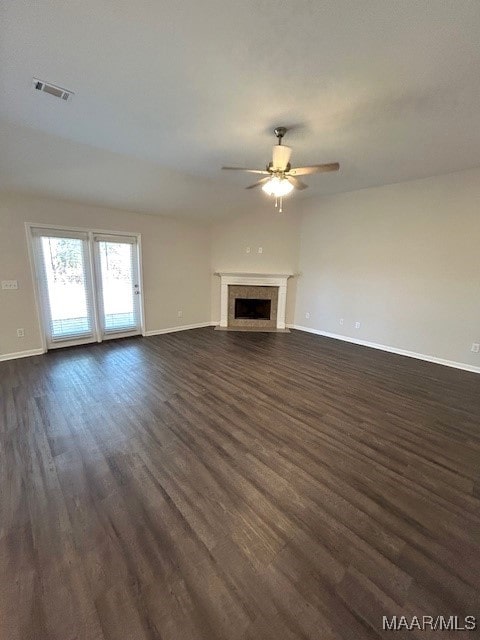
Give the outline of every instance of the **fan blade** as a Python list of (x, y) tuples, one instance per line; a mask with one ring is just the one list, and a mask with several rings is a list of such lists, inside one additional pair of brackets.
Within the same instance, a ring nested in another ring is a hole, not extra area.
[(286, 174), (286, 178), (290, 184), (292, 184), (296, 189), (301, 190), (308, 188), (308, 185), (302, 182), (302, 181), (295, 177)]
[(268, 177), (260, 179), (255, 183), (245, 188), (248, 189), (252, 189), (261, 185), (267, 182), (271, 179), (269, 175)]
[(335, 171), (339, 170), (339, 163), (331, 163), (329, 164), (323, 164), (313, 165), (305, 167), (295, 168), (291, 169), (288, 173), (288, 175), (296, 176), (299, 175), (308, 175), (318, 173)]
[(271, 173), (265, 170), (260, 170), (244, 168), (236, 167), (228, 167), (224, 166), (220, 168), (223, 170), (229, 170), (242, 171), (256, 174), (269, 175)]

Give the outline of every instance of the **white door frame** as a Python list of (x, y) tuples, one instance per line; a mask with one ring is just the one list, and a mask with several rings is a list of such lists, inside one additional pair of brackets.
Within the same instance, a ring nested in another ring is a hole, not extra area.
[[(33, 283), (35, 304), (39, 329), (42, 342), (42, 349), (45, 353), (48, 349), (46, 337), (46, 331), (39, 277), (35, 258), (34, 239), (31, 229), (49, 229), (59, 231), (82, 232), (88, 235), (88, 255), (90, 272), (95, 279), (96, 272), (92, 248), (94, 235), (130, 236), (136, 238), (137, 248), (138, 274), (140, 289), (140, 305), (139, 303), (141, 335), (145, 337), (145, 313), (143, 279), (141, 234), (136, 232), (122, 231), (114, 231), (106, 229), (100, 229), (52, 224), (29, 222), (25, 222), (25, 227), (27, 239), (27, 247)], [(133, 333), (129, 332), (108, 335), (102, 337), (98, 320), (98, 311), (96, 297), (93, 295), (93, 309), (96, 319), (97, 317), (95, 336), (90, 342), (99, 342), (111, 339), (125, 337)], [(78, 341), (72, 340), (67, 344), (72, 345), (89, 343), (80, 339)], [(64, 347), (66, 344), (58, 344), (57, 347)], [(55, 344), (50, 349), (57, 348)]]

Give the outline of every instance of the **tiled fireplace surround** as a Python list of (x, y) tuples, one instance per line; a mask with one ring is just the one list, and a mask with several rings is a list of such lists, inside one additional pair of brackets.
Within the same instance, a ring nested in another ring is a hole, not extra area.
[[(277, 324), (278, 294), (278, 287), (274, 286), (235, 285), (234, 285), (228, 285), (228, 327), (257, 328), (276, 328)], [(235, 318), (235, 303), (237, 298), (244, 299), (258, 299), (271, 301), (270, 315), (270, 319), (257, 319)]]
[[(285, 329), (285, 320), (287, 281), (291, 274), (216, 273), (221, 279), (221, 304), (220, 327), (257, 329)], [(271, 299), (271, 308), (270, 319), (235, 319), (235, 298)]]

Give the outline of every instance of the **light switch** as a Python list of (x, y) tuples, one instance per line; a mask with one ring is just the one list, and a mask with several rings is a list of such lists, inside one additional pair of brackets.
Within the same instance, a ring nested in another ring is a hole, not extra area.
[(18, 288), (18, 281), (16, 280), (5, 280), (1, 282), (2, 288), (4, 290), (17, 290)]

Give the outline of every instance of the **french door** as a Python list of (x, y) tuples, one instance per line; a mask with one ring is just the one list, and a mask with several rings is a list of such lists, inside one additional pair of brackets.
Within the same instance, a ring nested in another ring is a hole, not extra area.
[(32, 228), (35, 264), (46, 345), (47, 349), (74, 344), (82, 344), (116, 337), (139, 334), (142, 330), (141, 295), (138, 242), (136, 236), (106, 235), (89, 232), (39, 228)]
[(98, 314), (101, 333), (103, 337), (111, 337), (128, 332), (140, 333), (141, 329), (139, 265), (136, 237), (94, 235), (94, 256), (96, 281)]

